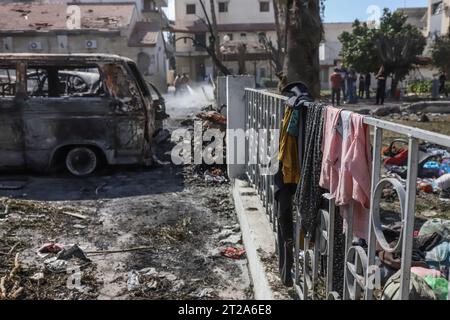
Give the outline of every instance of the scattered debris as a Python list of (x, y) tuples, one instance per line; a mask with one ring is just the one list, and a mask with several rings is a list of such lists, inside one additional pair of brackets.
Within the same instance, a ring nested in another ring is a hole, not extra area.
[(19, 282), (17, 278), (17, 274), (19, 273), (21, 267), (19, 259), (19, 253), (17, 253), (15, 257), (14, 262), (13, 268), (10, 273), (0, 278), (0, 300), (5, 299), (11, 300), (15, 300), (19, 298), (23, 292), (23, 287), (21, 287)]
[(49, 243), (45, 244), (41, 247), (38, 250), (38, 254), (47, 254), (49, 253), (56, 254), (63, 250), (64, 249), (64, 245), (56, 243)]
[(139, 276), (140, 276), (138, 272), (134, 270), (128, 273), (128, 277), (127, 284), (128, 291), (133, 291), (139, 289), (140, 285)]
[(73, 217), (83, 220), (89, 219), (88, 218), (88, 217), (77, 213), (67, 212), (62, 212), (63, 214)]
[(90, 262), (91, 261), (87, 256), (85, 252), (77, 245), (74, 245), (69, 248), (65, 248), (57, 254), (57, 259), (60, 260), (69, 260), (75, 257), (81, 260), (86, 262)]
[(207, 170), (204, 172), (204, 178), (205, 182), (224, 183), (228, 181), (222, 169), (216, 168), (212, 168)]
[(226, 116), (223, 115), (216, 111), (210, 111), (206, 112), (202, 112), (198, 114), (197, 113), (197, 118), (203, 120), (203, 124), (204, 128), (209, 129), (216, 129), (225, 130), (227, 125), (227, 120)]
[(128, 252), (145, 251), (153, 250), (154, 249), (153, 245), (152, 247), (145, 246), (147, 247), (140, 247), (125, 249), (110, 250), (98, 251), (87, 251), (86, 254), (93, 255), (102, 255), (109, 254), (124, 253)]
[(228, 247), (227, 247), (220, 252), (221, 256), (237, 260), (244, 258), (246, 251), (244, 248)]

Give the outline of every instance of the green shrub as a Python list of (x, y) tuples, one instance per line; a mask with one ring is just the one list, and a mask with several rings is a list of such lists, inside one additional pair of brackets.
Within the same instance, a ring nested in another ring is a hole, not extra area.
[(417, 80), (408, 85), (408, 92), (418, 94), (424, 94), (431, 93), (432, 89), (432, 81), (430, 80)]

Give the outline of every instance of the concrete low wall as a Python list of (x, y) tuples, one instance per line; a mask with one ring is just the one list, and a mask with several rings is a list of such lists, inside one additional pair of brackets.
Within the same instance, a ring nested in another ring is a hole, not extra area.
[(404, 111), (412, 113), (422, 112), (425, 113), (441, 113), (450, 114), (450, 101), (422, 101), (424, 102), (420, 102), (414, 103), (402, 109), (404, 110)]
[(257, 300), (272, 300), (274, 299), (264, 266), (261, 260), (260, 253), (263, 252), (268, 255), (275, 252), (275, 239), (269, 223), (265, 215), (265, 211), (260, 202), (254, 189), (249, 187), (247, 182), (240, 180), (234, 180), (233, 195), (237, 214), (243, 237), (243, 242), (246, 249), (247, 258), (249, 262), (250, 275), (252, 279), (255, 298)]
[[(237, 158), (243, 156), (238, 153), (238, 148), (237, 144), (233, 142), (234, 136), (229, 135), (230, 130), (245, 130), (245, 88), (255, 88), (255, 78), (252, 76), (228, 76), (226, 79), (227, 129), (227, 136), (226, 140), (227, 150), (228, 175), (230, 179), (239, 178), (245, 173), (245, 164), (238, 164)], [(243, 158), (245, 163), (245, 154)]]

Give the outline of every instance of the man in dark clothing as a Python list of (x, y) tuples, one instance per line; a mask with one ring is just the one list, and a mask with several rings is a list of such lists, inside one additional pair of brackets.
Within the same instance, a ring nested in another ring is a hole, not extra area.
[(360, 74), (359, 79), (359, 90), (358, 95), (360, 99), (362, 99), (364, 98), (365, 86), (365, 79), (364, 75)]
[(334, 69), (334, 73), (330, 76), (330, 80), (332, 89), (332, 104), (335, 105), (335, 101), (337, 102), (337, 106), (340, 106), (340, 102), (342, 85), (343, 80), (341, 74), (339, 73), (339, 69), (335, 68), (337, 69)]
[(449, 96), (446, 86), (446, 84), (447, 78), (445, 73), (444, 72), (440, 74), (439, 81), (440, 85), (439, 92), (443, 94), (447, 97)]
[(372, 77), (371, 73), (367, 73), (365, 77), (365, 85), (366, 99), (370, 99), (370, 95), (371, 81), (371, 77)]
[(386, 75), (384, 66), (382, 66), (376, 76), (377, 82), (377, 88), (376, 105), (380, 105), (379, 104), (383, 105), (384, 103), (386, 91)]

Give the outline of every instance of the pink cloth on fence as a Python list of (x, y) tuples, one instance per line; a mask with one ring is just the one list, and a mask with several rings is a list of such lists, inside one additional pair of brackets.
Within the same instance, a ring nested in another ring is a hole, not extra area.
[(335, 198), (337, 207), (341, 205), (343, 218), (347, 221), (348, 206), (353, 204), (353, 234), (358, 237), (367, 239), (369, 222), (370, 194), (371, 194), (371, 177), (372, 159), (370, 147), (370, 138), (368, 126), (363, 123), (363, 116), (349, 111), (342, 111), (332, 107), (328, 107), (325, 112), (322, 169), (320, 183), (321, 187), (328, 189)]
[(319, 184), (322, 188), (327, 189), (335, 197), (339, 182), (339, 175), (341, 164), (342, 136), (337, 132), (337, 128), (340, 116), (342, 110), (330, 106), (325, 109), (324, 114), (323, 139), (322, 144), (322, 149), (323, 155), (322, 162), (321, 175)]

